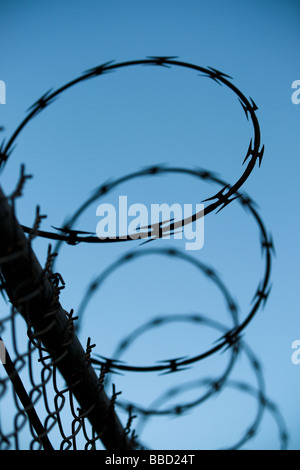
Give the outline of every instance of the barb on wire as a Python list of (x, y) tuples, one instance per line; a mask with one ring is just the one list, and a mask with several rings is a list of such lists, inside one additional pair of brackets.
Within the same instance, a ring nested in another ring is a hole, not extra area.
[(13, 192), (9, 197), (10, 200), (13, 200), (22, 196), (22, 191), (23, 191), (26, 180), (31, 179), (32, 177), (32, 175), (26, 174), (25, 171), (25, 165), (23, 164), (22, 163), (21, 167), (19, 180), (16, 188)]
[(36, 208), (36, 212), (35, 219), (32, 229), (29, 235), (29, 239), (30, 241), (34, 239), (37, 235), (38, 230), (41, 225), (43, 219), (47, 218), (47, 216), (45, 215), (40, 214), (40, 208), (39, 204)]

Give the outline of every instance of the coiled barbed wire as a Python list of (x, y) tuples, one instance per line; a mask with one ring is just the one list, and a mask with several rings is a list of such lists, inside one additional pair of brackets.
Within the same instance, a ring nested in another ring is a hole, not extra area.
[[(270, 292), (270, 279), (272, 256), (274, 252), (274, 247), (272, 237), (268, 233), (258, 212), (255, 207), (255, 203), (247, 195), (237, 192), (236, 199), (247, 212), (251, 215), (258, 226), (261, 247), (264, 258), (264, 272), (253, 298), (254, 303), (249, 312), (241, 324), (226, 332), (224, 336), (219, 340), (219, 344), (215, 346), (210, 350), (196, 357), (176, 362), (177, 367), (188, 365), (199, 360), (201, 360), (231, 344), (243, 331), (266, 301)], [(214, 270), (210, 267), (198, 261), (193, 257), (175, 249), (150, 249), (146, 251), (132, 251), (124, 255), (93, 280), (87, 288), (83, 298), (80, 304), (78, 313), (80, 322), (88, 303), (107, 277), (113, 273), (117, 268), (128, 262), (141, 257), (153, 254), (160, 254), (185, 260), (193, 264), (199, 269), (221, 288), (227, 299), (229, 309), (236, 310), (236, 306), (228, 291)], [(222, 186), (226, 185), (225, 182), (213, 174), (203, 170), (192, 170), (185, 168), (173, 167), (175, 168), (156, 167), (156, 174), (176, 173), (191, 175), (200, 179), (216, 183)], [(133, 366), (127, 366), (123, 364), (115, 364), (112, 357), (109, 361), (111, 369), (136, 371), (141, 370), (158, 371), (170, 368), (170, 363), (160, 366), (156, 365), (145, 368), (140, 368)], [(126, 176), (126, 181), (141, 176), (152, 174), (151, 169), (146, 169)], [(123, 183), (125, 178), (121, 178), (112, 184), (112, 187), (116, 187), (122, 180)], [(88, 207), (91, 202), (95, 200), (93, 195), (83, 206)], [(73, 224), (77, 218), (78, 211), (71, 219)], [(55, 247), (58, 251), (59, 246)]]
[[(75, 85), (86, 80), (97, 77), (116, 70), (120, 68), (142, 65), (150, 65), (166, 67), (177, 66), (201, 72), (202, 76), (210, 78), (220, 85), (224, 85), (230, 89), (237, 97), (245, 113), (247, 120), (251, 119), (253, 130), (253, 137), (251, 138), (249, 146), (243, 161), (243, 164), (248, 161), (246, 168), (238, 180), (233, 184), (224, 186), (218, 193), (206, 199), (206, 201), (216, 201), (209, 204), (205, 209), (205, 216), (206, 215), (217, 209), (221, 210), (225, 207), (232, 201), (231, 196), (235, 197), (235, 194), (241, 187), (251, 174), (257, 161), (261, 164), (264, 152), (264, 145), (260, 149), (261, 144), (261, 140), (259, 123), (256, 114), (258, 108), (251, 98), (247, 99), (243, 93), (229, 81), (230, 76), (211, 67), (206, 68), (185, 62), (179, 61), (174, 57), (150, 57), (146, 59), (117, 63), (107, 62), (84, 72), (81, 76), (67, 83), (53, 92), (48, 91), (28, 109), (28, 114), (15, 131), (6, 144), (3, 140), (0, 149), (0, 167), (4, 167), (13, 150), (13, 145), (17, 137), (27, 124), (38, 114), (44, 110), (61, 94)], [(39, 231), (38, 235), (44, 237), (59, 240), (66, 241), (71, 244), (75, 244), (79, 242), (91, 242), (90, 237), (81, 237), (78, 235), (83, 231), (71, 232), (67, 235), (48, 232)], [(183, 226), (204, 216), (202, 211), (188, 218), (163, 227), (159, 223), (159, 235)], [(152, 235), (154, 229), (157, 237), (157, 227), (150, 226), (147, 232), (141, 236), (147, 238)], [(31, 232), (30, 227), (22, 226), (25, 232)], [(103, 241), (96, 237), (93, 242), (102, 243)], [(118, 236), (115, 241), (121, 241)], [(131, 240), (130, 234), (126, 239)], [(108, 239), (103, 242), (113, 241)], [(102, 190), (105, 191), (104, 185)], [(121, 239), (124, 239), (125, 234)]]
[[(242, 447), (256, 435), (266, 410), (270, 411), (276, 421), (279, 431), (280, 448), (285, 451), (288, 440), (288, 434), (285, 425), (278, 407), (267, 398), (261, 363), (250, 348), (243, 340), (239, 339), (231, 349), (231, 355), (230, 362), (224, 373), (218, 377), (208, 377), (192, 380), (171, 388), (158, 397), (148, 408), (129, 402), (118, 400), (118, 406), (132, 413), (136, 413), (139, 418), (137, 431), (140, 436), (148, 420), (156, 416), (173, 416), (178, 417), (204, 403), (228, 387), (236, 389), (253, 396), (257, 399), (257, 410), (253, 421), (238, 441), (225, 450), (236, 450)], [(169, 323), (189, 323), (199, 326), (204, 326), (225, 332), (228, 327), (204, 315), (192, 313), (194, 314), (176, 314), (159, 316), (142, 325), (119, 343), (114, 356), (119, 359), (124, 352), (140, 337), (153, 329), (159, 328)], [(232, 379), (231, 376), (235, 363), (242, 352), (246, 356), (248, 363), (256, 378), (256, 387), (244, 382)], [(206, 391), (198, 397), (188, 402), (178, 403), (167, 408), (160, 409), (165, 402), (188, 390), (206, 387)]]
[[(254, 437), (261, 421), (264, 409), (268, 409), (273, 415), (280, 429), (281, 448), (287, 445), (287, 434), (283, 420), (275, 404), (268, 400), (266, 396), (259, 362), (241, 339), (241, 335), (260, 309), (266, 304), (270, 290), (271, 261), (274, 251), (273, 241), (266, 229), (253, 201), (240, 190), (252, 172), (257, 162), (261, 165), (265, 147), (261, 145), (260, 127), (256, 114), (258, 108), (252, 99), (247, 97), (230, 81), (231, 77), (212, 67), (203, 67), (178, 60), (174, 57), (149, 57), (145, 59), (117, 63), (109, 62), (90, 69), (54, 91), (49, 90), (28, 109), (26, 117), (17, 128), (7, 142), (3, 141), (0, 147), (0, 168), (4, 168), (14, 149), (16, 139), (31, 120), (43, 111), (62, 94), (77, 84), (122, 68), (145, 65), (171, 68), (182, 67), (195, 71), (232, 91), (239, 101), (248, 121), (252, 124), (252, 136), (242, 163), (247, 166), (237, 181), (229, 184), (221, 180), (216, 174), (204, 169), (192, 169), (180, 167), (165, 167), (159, 164), (124, 176), (99, 186), (88, 200), (84, 201), (70, 219), (60, 228), (55, 228), (56, 232), (43, 231), (40, 227), (43, 219), (38, 208), (33, 228), (22, 225), (23, 231), (29, 235), (29, 240), (38, 237), (57, 241), (56, 246), (53, 252), (49, 246), (44, 275), (50, 276), (59, 297), (60, 290), (65, 287), (62, 276), (52, 271), (55, 259), (63, 243), (74, 245), (81, 243), (97, 244), (102, 243), (114, 243), (136, 239), (132, 234), (124, 234), (119, 237), (100, 239), (92, 233), (71, 228), (83, 213), (91, 204), (120, 185), (136, 178), (172, 173), (189, 175), (222, 186), (219, 191), (202, 202), (209, 202), (205, 209), (188, 218), (177, 221), (166, 221), (150, 225), (139, 231), (138, 238), (152, 241), (173, 234), (179, 229), (215, 211), (219, 212), (236, 199), (253, 218), (259, 227), (260, 242), (264, 260), (264, 272), (253, 298), (253, 306), (240, 322), (238, 315), (238, 308), (227, 288), (213, 268), (173, 248), (164, 250), (151, 248), (146, 251), (133, 251), (124, 255), (103, 272), (88, 288), (79, 308), (77, 326), (74, 326), (73, 310), (69, 317), (66, 345), (74, 330), (79, 330), (84, 311), (91, 297), (101, 285), (108, 275), (123, 264), (149, 254), (161, 254), (187, 261), (193, 264), (213, 282), (221, 290), (233, 322), (233, 327), (229, 328), (202, 315), (190, 314), (155, 318), (133, 332), (120, 343), (113, 358), (99, 358), (91, 357), (92, 347), (88, 341), (85, 359), (100, 368), (99, 387), (103, 387), (106, 378), (107, 382), (111, 374), (118, 371), (175, 373), (220, 351), (228, 349), (231, 354), (229, 362), (220, 378), (203, 378), (167, 391), (155, 402), (155, 407), (142, 408), (128, 402), (121, 402), (114, 387), (111, 402), (111, 410), (116, 405), (123, 407), (128, 413), (128, 421), (124, 431), (124, 436), (130, 434), (134, 411), (145, 421), (156, 415), (172, 414), (180, 416), (187, 409), (195, 407), (228, 386), (238, 389), (256, 397), (258, 402), (258, 410), (254, 421), (234, 448), (239, 448)], [(175, 321), (187, 321), (216, 328), (222, 335), (211, 349), (192, 357), (162, 360), (159, 365), (141, 366), (128, 365), (119, 360), (120, 355), (137, 337), (150, 329)], [(76, 436), (81, 429), (86, 439), (86, 448), (95, 448), (95, 442), (101, 437), (92, 430), (92, 438), (88, 437), (85, 426), (87, 410), (75, 411), (71, 386), (60, 392), (56, 382), (57, 365), (64, 353), (53, 361), (50, 356), (45, 356), (46, 352), (39, 339), (39, 332), (35, 332), (29, 325), (28, 331), (31, 347), (35, 347), (39, 352), (44, 376), (49, 372), (53, 377), (53, 385), (55, 393), (55, 412), (51, 411), (47, 401), (45, 387), (50, 378), (45, 379), (40, 386), (33, 386), (32, 393), (38, 391), (39, 396), (44, 395), (45, 406), (48, 414), (45, 428), (47, 434), (54, 424), (58, 425), (62, 437), (61, 448), (76, 448)], [(256, 372), (257, 388), (243, 382), (234, 381), (230, 376), (241, 350), (245, 352), (251, 365)], [(207, 386), (208, 391), (195, 401), (187, 404), (181, 404), (162, 410), (158, 409), (162, 403), (187, 388)], [(60, 414), (65, 404), (65, 394), (68, 394), (71, 412), (73, 417), (71, 434), (67, 435), (64, 431), (60, 418)], [(22, 167), (19, 184), (11, 197), (12, 202), (21, 195), (25, 180), (29, 178)], [(18, 256), (18, 251), (1, 258), (0, 266)], [(17, 359), (24, 368), (24, 362), (15, 345)], [(24, 357), (29, 358), (31, 371), (32, 365), (32, 352), (27, 352)], [(4, 393), (6, 381), (1, 381), (0, 396)], [(2, 279), (1, 291), (5, 292), (9, 288)], [(0, 435), (5, 446), (7, 441), (0, 427)], [(4, 321), (0, 320), (0, 332), (4, 329)], [(134, 430), (131, 438), (136, 439)], [(11, 318), (15, 318), (15, 312)]]

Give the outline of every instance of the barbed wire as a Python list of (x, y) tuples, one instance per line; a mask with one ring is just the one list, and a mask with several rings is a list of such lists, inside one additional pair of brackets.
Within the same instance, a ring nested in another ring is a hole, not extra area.
[[(137, 431), (140, 437), (148, 421), (156, 416), (168, 416), (179, 417), (224, 391), (227, 387), (234, 388), (253, 396), (257, 399), (257, 410), (254, 420), (238, 441), (225, 450), (238, 450), (257, 435), (266, 409), (272, 413), (279, 429), (280, 446), (282, 450), (286, 449), (288, 441), (288, 433), (280, 412), (277, 406), (266, 397), (266, 390), (262, 370), (262, 365), (249, 346), (240, 338), (230, 349), (231, 354), (229, 363), (223, 374), (217, 377), (207, 377), (182, 383), (169, 389), (161, 395), (148, 407), (143, 407), (134, 403), (118, 400), (117, 405), (121, 408), (137, 415), (139, 419), (137, 426)], [(114, 356), (119, 359), (133, 344), (137, 340), (143, 335), (154, 329), (173, 323), (190, 323), (198, 326), (206, 326), (225, 333), (228, 327), (204, 315), (193, 313), (191, 314), (174, 314), (158, 316), (142, 325), (121, 341), (116, 349)], [(248, 363), (254, 374), (257, 383), (256, 388), (248, 383), (231, 378), (237, 360), (242, 353), (246, 356)], [(164, 403), (182, 393), (195, 388), (202, 388), (205, 387), (206, 391), (195, 399), (188, 402), (177, 403), (164, 409), (160, 409)], [(109, 376), (106, 383), (109, 384)]]
[[(0, 244), (1, 294), (13, 304), (8, 315), (0, 319), (0, 334), (11, 333), (11, 350), (14, 356), (5, 367), (6, 375), (0, 375), (0, 401), (13, 398), (14, 408), (10, 431), (3, 428), (9, 423), (0, 421), (0, 446), (5, 449), (22, 447), (21, 436), (29, 430), (28, 445), (31, 449), (54, 448), (53, 442), (59, 440), (59, 449), (96, 449), (101, 440), (103, 447), (114, 449), (139, 449), (144, 447), (138, 435), (150, 418), (172, 415), (178, 417), (202, 404), (228, 387), (234, 388), (257, 399), (257, 410), (253, 421), (239, 440), (231, 448), (239, 449), (256, 436), (266, 409), (272, 414), (279, 429), (280, 447), (287, 448), (288, 436), (284, 421), (277, 406), (267, 398), (260, 362), (242, 338), (248, 325), (265, 305), (271, 290), (271, 273), (274, 245), (252, 198), (240, 191), (256, 165), (261, 165), (264, 153), (257, 114), (258, 108), (252, 98), (247, 98), (232, 82), (230, 76), (212, 67), (204, 67), (181, 61), (174, 57), (148, 57), (144, 59), (116, 63), (111, 61), (92, 68), (55, 90), (49, 90), (28, 109), (25, 117), (8, 140), (0, 143), (0, 167), (2, 172), (13, 153), (18, 137), (28, 124), (62, 94), (76, 85), (120, 69), (138, 66), (149, 66), (169, 68), (185, 68), (228, 88), (238, 100), (252, 128), (252, 137), (242, 161), (246, 168), (235, 182), (227, 183), (207, 169), (160, 165), (150, 166), (102, 184), (78, 208), (62, 227), (52, 226), (56, 232), (41, 230), (44, 218), (38, 205), (32, 227), (19, 224), (15, 214), (15, 202), (23, 195), (25, 183), (31, 178), (22, 164), (15, 190), (7, 197), (1, 192), (0, 202), (3, 207), (2, 228)], [(95, 346), (89, 336), (84, 349), (77, 338), (88, 304), (106, 279), (127, 263), (147, 256), (158, 255), (186, 262), (196, 268), (221, 292), (233, 326), (225, 325), (199, 313), (172, 314), (167, 316), (156, 316), (122, 339), (111, 358), (94, 353)], [(214, 212), (218, 213), (236, 200), (254, 220), (258, 228), (260, 245), (264, 263), (264, 269), (253, 297), (250, 309), (240, 320), (238, 306), (228, 289), (214, 268), (175, 248), (142, 248), (143, 244), (173, 235), (184, 227)], [(100, 239), (94, 233), (73, 228), (85, 211), (94, 203), (122, 184), (140, 178), (173, 174), (190, 176), (209, 183), (217, 184), (221, 189), (204, 200), (206, 208), (180, 220), (168, 220), (142, 227), (138, 234), (128, 234)], [(63, 244), (71, 245), (127, 242), (138, 239), (142, 240), (138, 250), (127, 252), (95, 278), (88, 286), (77, 311), (65, 312), (59, 303), (61, 290), (66, 287), (62, 274), (54, 271), (54, 266)], [(161, 360), (151, 365), (138, 366), (121, 361), (121, 355), (142, 335), (159, 326), (185, 322), (215, 329), (221, 335), (209, 349), (196, 355)], [(120, 392), (113, 383), (111, 398), (107, 398), (106, 391), (111, 383), (111, 375), (120, 372), (156, 372), (180, 376), (180, 372), (218, 352), (228, 352), (229, 360), (219, 377), (200, 378), (171, 388), (146, 407), (119, 398)], [(242, 351), (245, 355), (257, 381), (256, 387), (230, 377)], [(53, 251), (49, 243), (44, 268), (37, 269), (36, 258), (32, 248), (32, 241), (37, 238), (57, 241)], [(204, 387), (205, 391), (196, 400), (161, 408), (164, 403), (188, 389)], [(123, 427), (114, 411), (117, 406), (127, 413), (127, 420)], [(38, 310), (39, 318), (29, 310), (40, 301), (48, 308)], [(24, 276), (24, 269), (15, 269), (16, 263), (25, 264), (29, 276)], [(48, 339), (55, 331), (59, 332), (55, 341)], [(138, 433), (131, 426), (137, 420), (139, 424)], [(10, 271), (13, 267), (18, 277), (12, 278)], [(18, 336), (18, 330), (24, 330), (21, 342)], [(73, 374), (66, 370), (71, 360)], [(27, 348), (23, 351), (25, 334), (27, 335)]]
[[(11, 196), (7, 197), (0, 191), (0, 207), (2, 228), (0, 238), (0, 251), (2, 286), (12, 305), (10, 314), (0, 320), (0, 329), (2, 334), (6, 332), (7, 325), (12, 337), (11, 346), (15, 356), (13, 361), (10, 356), (5, 338), (6, 354), (4, 368), (6, 375), (0, 378), (1, 401), (7, 399), (11, 402), (12, 397), (15, 408), (12, 431), (5, 432), (1, 422), (0, 427), (0, 437), (1, 447), (7, 449), (13, 448), (17, 450), (21, 448), (20, 437), (24, 435), (31, 436), (28, 448), (33, 449), (54, 450), (49, 435), (55, 427), (61, 437), (60, 450), (77, 449), (76, 441), (79, 434), (84, 436), (85, 447), (95, 448), (96, 442), (101, 440), (106, 448), (129, 449), (135, 446), (133, 440), (126, 435), (114, 411), (116, 393), (109, 400), (90, 364), (90, 356), (93, 346), (89, 338), (84, 352), (75, 335), (73, 309), (70, 313), (63, 311), (59, 303), (60, 292), (64, 284), (60, 274), (51, 272), (54, 256), (49, 246), (45, 268), (41, 267), (35, 256), (31, 245), (35, 232), (43, 217), (37, 207), (32, 233), (26, 238), (15, 216), (15, 200), (21, 196), (26, 178), (23, 166), (20, 180)], [(19, 329), (23, 331), (22, 344), (23, 349), (26, 333), (28, 338), (27, 351), (21, 353), (18, 341)], [(40, 363), (41, 380), (37, 382), (34, 376)], [(65, 380), (62, 389), (57, 380), (58, 371)], [(26, 372), (30, 390), (28, 393), (22, 377)], [(36, 408), (43, 402), (42, 421)], [(70, 414), (64, 424), (62, 416), (67, 408)], [(27, 325), (17, 324), (22, 316)], [(74, 402), (75, 398), (81, 406), (76, 410)], [(92, 437), (87, 437), (91, 428)], [(52, 399), (54, 408), (49, 404)], [(64, 431), (71, 426), (70, 432)], [(13, 387), (9, 395), (9, 386)]]
[[(204, 353), (189, 359), (185, 359), (174, 363), (169, 362), (164, 366), (160, 366), (156, 365), (145, 368), (115, 363), (112, 358), (109, 361), (111, 369), (134, 371), (159, 371), (168, 369), (170, 366), (175, 367), (185, 366), (197, 361), (202, 360), (224, 348), (231, 344), (242, 332), (254, 317), (257, 312), (264, 306), (270, 292), (270, 279), (272, 256), (274, 253), (274, 246), (272, 238), (268, 233), (258, 212), (255, 207), (255, 203), (248, 196), (237, 192), (236, 199), (245, 210), (250, 213), (258, 226), (261, 247), (264, 258), (264, 271), (263, 276), (259, 283), (253, 298), (254, 303), (246, 317), (241, 324), (237, 325), (232, 329), (227, 331), (219, 341), (219, 344)], [(101, 286), (108, 276), (112, 274), (117, 268), (128, 262), (143, 256), (159, 254), (177, 258), (187, 261), (193, 264), (205, 274), (211, 280), (220, 287), (223, 293), (227, 298), (228, 307), (234, 311), (238, 310), (228, 291), (215, 271), (209, 266), (205, 265), (189, 255), (178, 250), (174, 249), (150, 249), (146, 251), (132, 251), (124, 255), (93, 280), (87, 288), (84, 296), (79, 306), (78, 315), (81, 322), (88, 303), (96, 292)], [(216, 176), (203, 170), (191, 170), (184, 168), (161, 168), (157, 167), (157, 174), (162, 173), (170, 173), (187, 174), (222, 185), (226, 184)], [(126, 176), (126, 181), (139, 176), (152, 173), (147, 169)], [(94, 197), (91, 197), (85, 204), (86, 208), (90, 204)], [(94, 364), (100, 364), (101, 361), (93, 359)], [(125, 179), (123, 178), (118, 180), (117, 184)], [(73, 217), (71, 221), (75, 221), (77, 217)]]
[[(64, 92), (77, 84), (92, 78), (98, 77), (121, 68), (142, 65), (169, 67), (175, 66), (189, 69), (202, 73), (199, 75), (213, 80), (220, 85), (224, 85), (232, 91), (238, 99), (246, 116), (247, 120), (251, 119), (253, 130), (253, 138), (251, 138), (248, 149), (243, 161), (243, 165), (248, 161), (246, 168), (238, 180), (233, 184), (224, 186), (218, 193), (206, 199), (206, 201), (215, 201), (206, 206), (205, 211), (205, 216), (217, 209), (221, 210), (229, 204), (233, 199), (230, 199), (241, 187), (251, 174), (257, 161), (261, 164), (264, 152), (264, 145), (260, 149), (261, 142), (259, 123), (256, 114), (258, 108), (251, 98), (247, 99), (242, 92), (229, 81), (231, 77), (211, 67), (206, 68), (185, 62), (179, 61), (174, 57), (150, 57), (145, 59), (118, 63), (108, 62), (88, 70), (78, 77), (62, 86), (55, 91), (49, 90), (28, 109), (28, 114), (20, 124), (6, 144), (3, 140), (0, 149), (0, 167), (4, 167), (14, 149), (13, 144), (20, 133), (31, 120), (38, 114), (44, 110)], [(92, 239), (89, 237), (80, 237), (80, 234), (89, 233), (84, 231), (69, 231), (67, 226), (61, 230), (66, 234), (59, 234), (50, 232), (38, 231), (38, 235), (44, 237), (57, 240), (65, 241), (71, 244), (75, 244), (79, 242), (91, 242), (96, 243), (124, 241), (124, 236), (113, 240), (109, 238), (103, 241), (96, 237)], [(160, 236), (169, 231), (183, 226), (204, 216), (202, 211), (188, 218), (163, 227), (159, 223), (158, 230), (156, 226), (149, 226), (148, 231), (140, 236), (147, 238), (152, 235), (154, 230), (155, 237)], [(25, 233), (31, 232), (31, 228), (23, 226)], [(106, 192), (107, 185), (103, 185), (102, 191)], [(129, 235), (125, 239), (130, 240), (133, 238)]]

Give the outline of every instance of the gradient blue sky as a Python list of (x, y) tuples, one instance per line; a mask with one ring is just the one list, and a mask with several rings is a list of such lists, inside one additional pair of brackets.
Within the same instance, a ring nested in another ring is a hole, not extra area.
[[(299, 231), (298, 202), (300, 106), (292, 103), (292, 81), (300, 79), (299, 38), (300, 5), (297, 0), (205, 1), (154, 0), (68, 1), (0, 0), (1, 48), (0, 79), (6, 82), (7, 102), (0, 107), (0, 124), (6, 128), (1, 134), (7, 140), (25, 115), (25, 111), (47, 90), (57, 88), (92, 67), (111, 60), (119, 62), (154, 55), (178, 56), (183, 61), (216, 68), (233, 77), (233, 83), (257, 103), (265, 154), (262, 167), (257, 166), (243, 188), (258, 204), (260, 213), (275, 242), (276, 256), (272, 274), (272, 291), (265, 309), (259, 313), (246, 331), (244, 338), (263, 364), (268, 396), (280, 406), (290, 434), (290, 448), (299, 449), (299, 367), (291, 364), (292, 342), (300, 338), (299, 309)], [(241, 173), (252, 130), (235, 96), (227, 89), (191, 71), (150, 67), (134, 67), (88, 81), (68, 91), (27, 126), (17, 140), (17, 146), (0, 180), (6, 192), (13, 190), (22, 162), (35, 177), (27, 183), (23, 199), (18, 202), (18, 217), (23, 224), (33, 223), (36, 203), (49, 216), (42, 227), (60, 226), (97, 185), (149, 165), (162, 163), (190, 167), (200, 166), (216, 172), (229, 183), (234, 182)], [(119, 339), (153, 315), (164, 313), (202, 312), (225, 322), (229, 321), (222, 298), (213, 286), (190, 267), (179, 261), (152, 256), (123, 267), (108, 280), (89, 306), (80, 335), (83, 343), (89, 335), (97, 345), (97, 352), (110, 356)], [(263, 271), (257, 226), (234, 202), (218, 215), (210, 214), (205, 222), (205, 242), (202, 250), (192, 254), (216, 268), (240, 305), (241, 317), (246, 313)], [(217, 448), (232, 444), (250, 422), (255, 403), (249, 398), (229, 389), (180, 421), (154, 419), (145, 430), (145, 442), (153, 448)], [(147, 250), (134, 241), (131, 245), (63, 247), (57, 265), (67, 284), (61, 299), (66, 309), (77, 308), (87, 285), (95, 276), (131, 248)], [(118, 194), (127, 195), (130, 203), (174, 202), (195, 204), (216, 193), (216, 188), (184, 176), (163, 176), (126, 183), (104, 200), (116, 203)], [(149, 361), (193, 353), (217, 336), (200, 333), (194, 326), (165, 330), (165, 336), (151, 334), (132, 348), (132, 358)], [(135, 399), (146, 405), (169, 385), (220, 370), (225, 358), (221, 356), (167, 380), (131, 375), (116, 382), (126, 399)], [(267, 416), (259, 434), (248, 447), (266, 449), (278, 447), (277, 429)], [(96, 203), (79, 222), (76, 228), (96, 231)], [(234, 375), (255, 384), (253, 375), (242, 361)], [(46, 256), (47, 241), (38, 239), (34, 246), (42, 263)], [(183, 247), (175, 241), (161, 240), (157, 246)], [(184, 339), (179, 354), (179, 332)]]

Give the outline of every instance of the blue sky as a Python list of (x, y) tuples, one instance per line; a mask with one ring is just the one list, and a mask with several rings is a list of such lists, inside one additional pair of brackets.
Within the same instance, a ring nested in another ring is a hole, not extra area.
[[(6, 84), (6, 104), (0, 107), (0, 125), (6, 127), (1, 136), (7, 140), (24, 117), (27, 109), (50, 88), (54, 90), (94, 66), (113, 60), (120, 62), (154, 56), (178, 56), (182, 61), (215, 68), (233, 77), (233, 84), (255, 101), (265, 152), (261, 167), (256, 166), (243, 188), (258, 204), (259, 212), (274, 240), (276, 255), (272, 270), (272, 290), (265, 308), (259, 312), (245, 332), (244, 338), (262, 363), (268, 396), (277, 403), (285, 419), (290, 435), (290, 448), (299, 449), (299, 367), (291, 364), (292, 342), (300, 338), (298, 289), (299, 269), (299, 237), (298, 198), (300, 105), (292, 104), (292, 82), (300, 79), (298, 46), (300, 5), (294, 0), (234, 1), (169, 0), (161, 1), (38, 1), (2, 0), (0, 6), (1, 37), (2, 41), (0, 77)], [(233, 184), (241, 174), (252, 130), (239, 103), (231, 91), (189, 70), (139, 66), (128, 68), (87, 81), (67, 91), (25, 127), (1, 177), (1, 184), (8, 193), (14, 188), (22, 162), (34, 178), (28, 181), (24, 194), (17, 206), (19, 221), (32, 225), (36, 204), (48, 217), (42, 227), (61, 226), (98, 185), (151, 165), (162, 164), (192, 168), (199, 166), (218, 173), (223, 180)], [(85, 315), (80, 337), (84, 344), (88, 335), (97, 345), (97, 353), (110, 356), (119, 340), (153, 316), (163, 314), (200, 312), (227, 324), (230, 320), (221, 295), (212, 284), (188, 263), (154, 255), (141, 258), (117, 270), (93, 298)], [(247, 312), (263, 270), (259, 233), (254, 221), (234, 202), (218, 214), (210, 214), (205, 220), (205, 240), (203, 249), (192, 254), (218, 271), (239, 305), (241, 317)], [(156, 418), (145, 429), (145, 441), (151, 448), (219, 448), (234, 443), (249, 423), (256, 403), (248, 397), (230, 388), (180, 420)], [(67, 283), (61, 301), (66, 309), (77, 309), (90, 281), (128, 250), (148, 250), (137, 242), (127, 244), (63, 247), (56, 264)], [(151, 178), (140, 178), (119, 186), (104, 201), (116, 204), (119, 195), (126, 195), (130, 203), (198, 203), (216, 193), (218, 188), (184, 175), (162, 175)], [(128, 361), (138, 358), (147, 362), (194, 353), (216, 339), (215, 334), (189, 324), (168, 326), (161, 333), (153, 332), (132, 346)], [(224, 354), (186, 372), (174, 374), (166, 379), (132, 373), (116, 382), (127, 400), (136, 400), (146, 406), (170, 385), (217, 372), (227, 360)], [(266, 415), (260, 432), (248, 447), (267, 449), (278, 447), (275, 424)], [(98, 220), (94, 203), (77, 223), (76, 228), (95, 232)], [(255, 383), (252, 372), (242, 358), (233, 377)], [(48, 241), (35, 240), (34, 247), (41, 261), (45, 259)], [(182, 242), (160, 240), (156, 246), (184, 249)]]

